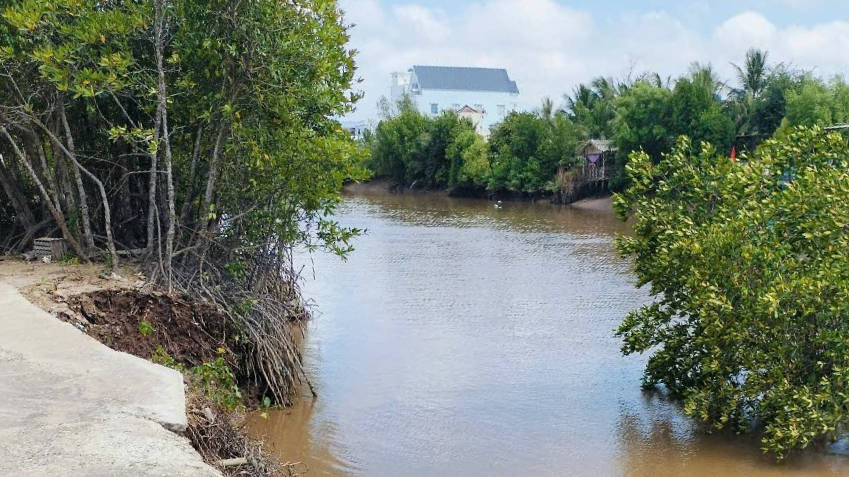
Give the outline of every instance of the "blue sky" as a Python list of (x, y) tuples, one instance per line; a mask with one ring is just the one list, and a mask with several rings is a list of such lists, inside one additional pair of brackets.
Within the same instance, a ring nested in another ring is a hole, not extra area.
[(531, 109), (547, 96), (557, 99), (580, 83), (601, 75), (618, 77), (654, 70), (666, 76), (679, 76), (695, 61), (712, 64), (730, 80), (732, 73), (731, 62), (740, 62), (746, 50), (752, 46), (769, 50), (773, 60), (813, 70), (823, 76), (849, 73), (849, 0), (633, 0), (429, 0), (340, 0), (349, 22), (353, 23), (351, 46), (359, 50), (358, 66), (365, 98), (351, 119), (374, 118), (376, 101), (388, 92), (388, 73), (419, 64), (504, 67), (519, 84), (524, 108)]
[[(644, 0), (635, 1), (623, 0), (573, 0), (557, 2), (572, 8), (589, 11), (601, 18), (609, 17), (614, 19), (625, 13), (637, 13), (653, 11), (665, 11), (675, 13), (683, 19), (689, 19), (696, 28), (708, 28), (736, 14), (749, 10), (760, 11), (765, 14), (774, 22), (780, 25), (789, 25), (797, 23), (814, 24), (831, 20), (841, 16), (848, 17), (849, 1), (814, 1), (750, 0), (734, 1), (730, 0), (706, 1)], [(432, 8), (438, 8), (448, 12), (455, 12), (474, 2), (445, 0), (420, 2)], [(402, 0), (383, 1), (383, 5), (402, 5), (408, 3)]]

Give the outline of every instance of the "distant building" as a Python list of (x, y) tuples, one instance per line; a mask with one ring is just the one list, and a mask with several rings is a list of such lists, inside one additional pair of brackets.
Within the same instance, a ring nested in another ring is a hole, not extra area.
[(375, 130), (373, 126), (372, 121), (343, 121), (341, 124), (342, 127), (350, 132), (352, 136), (355, 140), (363, 139), (366, 133), (366, 132)]
[(406, 72), (397, 72), (390, 75), (390, 96), (394, 104), (408, 94), (422, 115), (435, 116), (445, 111), (455, 111), (478, 120), (476, 128), (483, 136), (488, 136), (491, 127), (499, 122), (511, 112), (517, 110), (520, 92), (515, 81), (511, 80), (505, 69), (461, 67), (425, 66), (414, 66)]
[(485, 137), (489, 137), (489, 130), (483, 128), (484, 120), (486, 116), (483, 110), (477, 110), (467, 105), (465, 105), (457, 111), (458, 116), (462, 118), (467, 119), (471, 122), (478, 134)]

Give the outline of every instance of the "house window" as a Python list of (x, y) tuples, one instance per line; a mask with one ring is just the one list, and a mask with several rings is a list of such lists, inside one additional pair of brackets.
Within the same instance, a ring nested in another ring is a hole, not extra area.
[(430, 107), (432, 115), (433, 114), (437, 114), (438, 112), (438, 104), (436, 103), (431, 103)]
[(500, 116), (504, 116), (506, 113), (506, 109), (505, 105), (498, 105), (497, 107), (498, 113)]

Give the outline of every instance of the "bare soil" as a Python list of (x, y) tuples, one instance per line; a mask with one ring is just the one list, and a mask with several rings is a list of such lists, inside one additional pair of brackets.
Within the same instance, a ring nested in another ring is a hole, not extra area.
[(226, 315), (212, 305), (177, 294), (170, 295), (154, 289), (143, 276), (129, 266), (122, 268), (115, 272), (106, 272), (102, 265), (64, 265), (52, 263), (28, 262), (11, 258), (0, 259), (0, 280), (16, 287), (30, 301), (59, 319), (68, 322), (112, 349), (150, 360), (160, 346), (177, 363), (188, 369), (223, 356), (236, 376), (248, 405), (262, 401), (262, 393), (244, 373), (243, 358), (246, 350), (234, 340), (239, 335)]
[(93, 264), (83, 265), (79, 264), (65, 265), (58, 263), (28, 262), (18, 258), (0, 256), (0, 281), (14, 286), (31, 302), (55, 316), (68, 309), (66, 304), (67, 298), (76, 295), (103, 290), (117, 290), (130, 289), (147, 290), (151, 288), (144, 277), (128, 266), (120, 267), (115, 273), (106, 271), (103, 265)]
[[(107, 289), (72, 296), (67, 301), (68, 306), (75, 313), (59, 318), (84, 323), (87, 333), (113, 349), (149, 359), (154, 355), (160, 345), (177, 362), (187, 367), (198, 366), (221, 355), (219, 348), (226, 350), (229, 357), (234, 354), (227, 342), (230, 327), (228, 319), (214, 307), (178, 295), (172, 296), (165, 293)], [(147, 334), (142, 333), (143, 327)]]

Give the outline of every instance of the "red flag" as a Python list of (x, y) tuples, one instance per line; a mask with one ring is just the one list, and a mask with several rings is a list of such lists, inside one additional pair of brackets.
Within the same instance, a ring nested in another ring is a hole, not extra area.
[(732, 162), (736, 162), (737, 158), (737, 155), (736, 146), (733, 146), (732, 149), (730, 157), (732, 161)]

